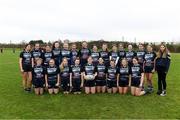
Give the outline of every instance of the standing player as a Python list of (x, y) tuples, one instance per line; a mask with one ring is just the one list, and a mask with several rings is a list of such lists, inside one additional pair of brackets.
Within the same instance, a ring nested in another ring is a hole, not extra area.
[(104, 61), (105, 66), (108, 67), (109, 67), (109, 54), (108, 47), (106, 43), (103, 43), (102, 47), (102, 51), (100, 51), (100, 56)]
[(145, 52), (143, 44), (139, 44), (138, 47), (138, 52), (137, 50), (136, 55), (138, 59), (138, 63), (143, 67), (144, 59)]
[(100, 56), (99, 51), (98, 53), (98, 49), (96, 45), (93, 45), (93, 50), (92, 48), (91, 56), (93, 60), (93, 65), (96, 67), (98, 64), (98, 60)]
[(94, 67), (93, 64), (93, 60), (91, 56), (88, 57), (88, 62), (83, 68), (83, 77), (85, 81), (84, 80), (85, 92), (86, 94), (90, 94), (90, 93), (94, 94), (95, 92), (95, 78), (97, 74), (96, 69), (95, 65)]
[(49, 62), (53, 57), (53, 54), (50, 46), (48, 45), (47, 44), (44, 52), (43, 55), (44, 66), (47, 67)]
[(42, 65), (42, 59), (41, 58), (37, 58), (35, 63), (36, 63), (32, 70), (33, 79), (32, 82), (34, 86), (34, 90), (36, 95), (42, 95), (43, 94), (43, 90), (45, 82), (45, 76), (44, 75), (45, 71), (43, 66)]
[(76, 58), (79, 56), (79, 55), (76, 44), (74, 42), (71, 46), (71, 65), (74, 65), (75, 63)]
[(49, 65), (46, 69), (45, 74), (45, 80), (46, 86), (48, 89), (49, 94), (54, 94), (52, 93), (57, 94), (59, 91), (59, 82), (60, 84), (59, 71), (60, 73), (59, 67), (56, 66), (55, 63), (54, 59), (52, 59), (49, 61)]
[(71, 51), (69, 49), (69, 44), (68, 43), (64, 43), (63, 45), (63, 49), (61, 50), (60, 61), (61, 64), (62, 60), (62, 59), (66, 57), (66, 58), (68, 61), (68, 65), (72, 64), (71, 63), (71, 59), (70, 61), (71, 57)]
[(79, 52), (80, 60), (82, 68), (87, 62), (88, 57), (92, 54), (91, 53), (90, 49), (88, 49), (88, 45), (87, 42), (83, 41), (85, 42), (82, 42), (82, 47)]
[(97, 65), (97, 69), (96, 84), (96, 89), (97, 93), (101, 93), (99, 92), (105, 93), (106, 91), (106, 79), (107, 69), (105, 65), (104, 64), (104, 60), (101, 58), (99, 58), (99, 64)]
[(60, 74), (61, 84), (63, 91), (64, 94), (69, 94), (70, 90), (70, 79), (71, 69), (69, 65), (68, 64), (68, 60), (65, 56), (62, 60), (60, 67)]
[[(122, 63), (121, 62), (121, 61), (124, 57), (125, 59), (126, 52), (125, 52), (123, 44), (120, 43), (119, 46), (119, 52), (118, 50), (119, 54), (118, 52), (119, 56), (119, 63)], [(119, 64), (119, 65), (120, 65), (121, 64)]]
[(72, 90), (73, 93), (76, 94), (80, 94), (81, 93), (81, 89), (83, 86), (83, 78), (82, 67), (80, 65), (80, 59), (77, 57), (75, 61), (75, 65), (73, 65), (71, 69), (71, 73), (70, 76), (71, 74), (70, 79), (70, 87), (71, 85), (73, 89)]
[(133, 50), (133, 49), (132, 45), (128, 45), (128, 51), (126, 51), (126, 55), (125, 56), (128, 62), (128, 64), (131, 68), (132, 64), (132, 60), (134, 56), (135, 58), (136, 54)]
[(32, 75), (32, 60), (31, 49), (31, 45), (29, 44), (27, 44), (24, 49), (20, 54), (19, 63), (20, 70), (22, 74), (23, 79), (22, 83), (23, 81), (23, 87), (25, 91), (29, 91), (30, 93), (31, 89)]
[(40, 44), (39, 43), (35, 43), (34, 49), (33, 49), (31, 53), (32, 53), (32, 66), (34, 66), (36, 59), (42, 58), (43, 56), (42, 49), (41, 51)]
[(116, 93), (117, 91), (117, 86), (118, 82), (117, 84), (119, 76), (118, 71), (116, 67), (115, 62), (116, 61), (112, 60), (110, 62), (110, 66), (108, 67), (107, 74), (107, 92), (110, 93)]
[(143, 70), (142, 68), (138, 63), (138, 59), (139, 58), (135, 57), (133, 59), (133, 64), (131, 68), (131, 94), (134, 96), (141, 96), (145, 94), (145, 93), (146, 92), (141, 90), (143, 84), (144, 76)]
[(60, 51), (61, 53), (60, 48), (60, 43), (57, 41), (53, 43), (52, 49), (53, 57), (55, 61), (56, 66), (59, 66), (60, 64)]
[(118, 80), (119, 92), (121, 94), (126, 94), (128, 91), (128, 85), (130, 87), (131, 82), (130, 67), (129, 68), (128, 63), (126, 59), (127, 58), (123, 58), (121, 61), (121, 64), (118, 70), (119, 74), (119, 82)]
[(160, 48), (157, 55), (156, 62), (156, 70), (158, 74), (158, 90), (157, 94), (162, 96), (166, 96), (166, 76), (169, 69), (171, 58), (170, 59), (170, 54), (167, 48), (164, 44), (161, 44)]
[(152, 77), (153, 74), (155, 70), (155, 62), (154, 64), (155, 61), (156, 55), (155, 51), (154, 53), (151, 45), (148, 45), (147, 47), (147, 51), (144, 56), (144, 70), (147, 81), (148, 87), (147, 88), (147, 92), (152, 93), (153, 92)]
[(117, 46), (114, 44), (112, 47), (112, 51), (110, 53), (110, 60), (111, 60), (115, 61), (115, 65), (117, 65), (119, 60), (118, 51), (117, 50)]

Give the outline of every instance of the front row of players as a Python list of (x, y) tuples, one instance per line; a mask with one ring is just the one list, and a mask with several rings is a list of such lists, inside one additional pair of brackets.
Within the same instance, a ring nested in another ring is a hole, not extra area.
[(138, 58), (136, 57), (133, 58), (133, 63), (132, 67), (129, 67), (126, 58), (122, 59), (121, 64), (120, 66), (116, 67), (115, 62), (116, 61), (111, 60), (110, 62), (110, 66), (106, 67), (102, 58), (99, 58), (99, 63), (96, 68), (92, 63), (93, 61), (92, 56), (88, 57), (87, 63), (84, 67), (80, 67), (80, 62), (79, 58), (76, 58), (74, 66), (68, 66), (68, 62), (67, 58), (63, 58), (62, 62), (59, 67), (55, 65), (55, 62), (52, 58), (49, 62), (49, 65), (45, 69), (42, 65), (42, 61), (40, 58), (36, 60), (36, 64), (33, 68), (32, 70), (33, 76), (33, 80), (32, 82), (35, 89), (34, 89), (36, 94), (43, 94), (44, 88), (45, 86), (50, 94), (57, 94), (59, 91), (59, 89), (62, 89), (64, 94), (69, 94), (67, 93), (72, 92), (75, 94), (80, 94), (83, 87), (84, 87), (86, 95), (87, 94), (93, 94), (96, 92), (100, 93), (101, 92), (103, 93), (107, 91), (109, 93), (114, 93), (118, 92), (121, 94), (126, 94), (128, 91), (129, 86), (131, 89), (131, 94), (135, 96), (140, 96), (146, 94), (144, 93), (146, 92), (141, 89), (143, 84), (144, 76), (144, 75), (143, 71), (141, 67), (138, 63)]

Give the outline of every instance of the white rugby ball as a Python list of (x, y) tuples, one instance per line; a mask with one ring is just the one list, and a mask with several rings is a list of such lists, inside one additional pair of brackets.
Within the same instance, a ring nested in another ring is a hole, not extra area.
[(85, 80), (94, 80), (94, 75), (86, 75), (85, 78)]

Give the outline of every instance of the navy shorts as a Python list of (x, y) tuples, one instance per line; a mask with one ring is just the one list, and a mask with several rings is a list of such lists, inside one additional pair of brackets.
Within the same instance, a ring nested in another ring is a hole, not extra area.
[(144, 72), (147, 73), (152, 73), (153, 67), (151, 66), (145, 66), (144, 68)]
[(95, 80), (85, 80), (84, 82), (84, 86), (87, 87), (95, 87)]
[(131, 86), (135, 87), (139, 87), (140, 83), (140, 78), (132, 78), (131, 82)]
[(31, 72), (32, 70), (32, 65), (30, 64), (31, 65), (23, 64), (22, 67), (25, 73), (26, 72)]
[(32, 82), (34, 86), (34, 88), (43, 88), (45, 83), (44, 79), (40, 78), (41, 79), (35, 78), (32, 80)]
[(106, 80), (96, 80), (96, 86), (106, 86)]
[(65, 91), (70, 91), (70, 80), (68, 79), (62, 79), (61, 77), (61, 86), (64, 92)]
[(122, 87), (127, 87), (129, 85), (129, 81), (128, 78), (120, 78), (119, 82), (119, 86)]
[(81, 90), (81, 80), (79, 79), (73, 79), (72, 82), (72, 88), (73, 86), (72, 92), (80, 92)]
[(48, 89), (58, 89), (59, 87), (60, 86), (56, 86), (57, 81), (48, 81)]
[(117, 87), (117, 81), (115, 80), (107, 80), (107, 87), (110, 88)]

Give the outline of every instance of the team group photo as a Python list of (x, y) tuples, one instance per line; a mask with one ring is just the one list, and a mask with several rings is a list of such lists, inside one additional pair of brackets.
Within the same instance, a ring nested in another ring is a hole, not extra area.
[(0, 0), (0, 119), (101, 119), (161, 119), (180, 119), (180, 21), (179, 8), (180, 0)]

